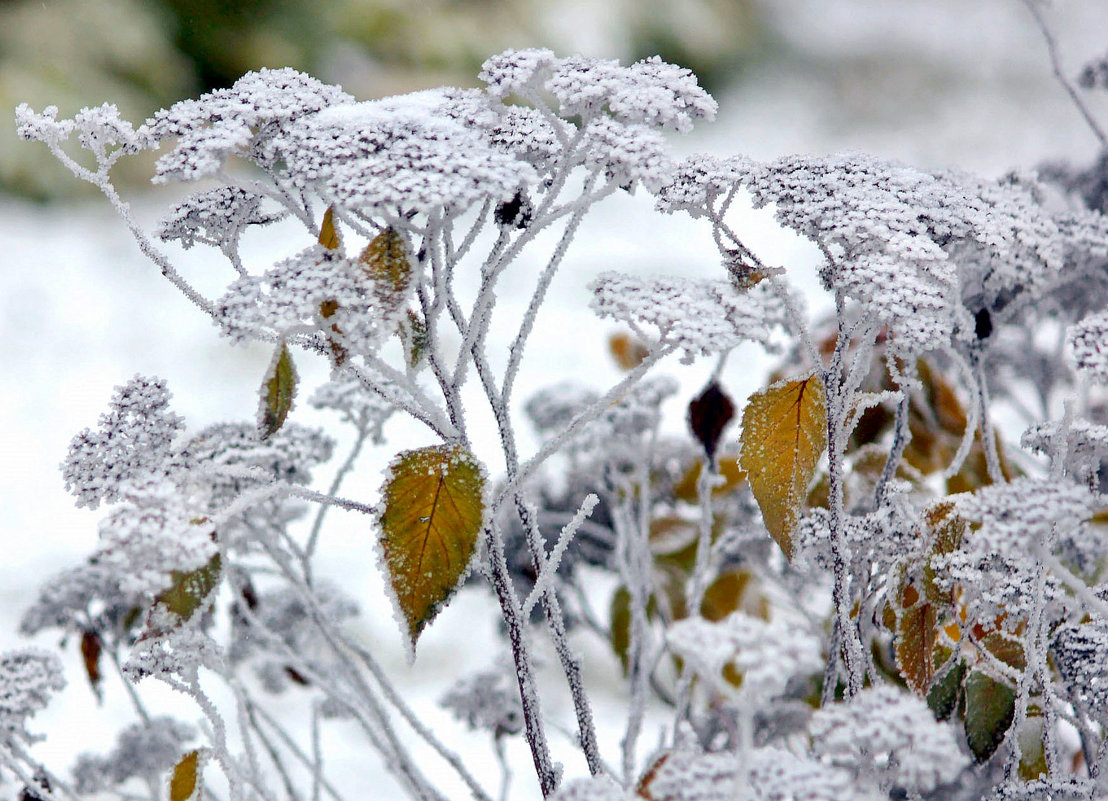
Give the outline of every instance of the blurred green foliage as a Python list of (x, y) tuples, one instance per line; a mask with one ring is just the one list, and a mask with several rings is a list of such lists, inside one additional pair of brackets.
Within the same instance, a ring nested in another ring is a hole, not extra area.
[[(9, 109), (24, 101), (38, 109), (53, 103), (67, 116), (88, 105), (114, 101), (126, 118), (138, 121), (178, 99), (228, 85), (245, 72), (262, 67), (290, 66), (343, 86), (357, 97), (370, 98), (444, 84), (473, 85), (482, 60), (508, 47), (547, 46), (562, 54), (574, 52), (632, 60), (656, 54), (694, 70), (709, 89), (719, 87), (756, 53), (761, 30), (754, 0), (685, 0), (679, 4), (658, 0), (439, 0), (15, 0), (0, 0), (0, 106)], [(13, 125), (0, 126), (0, 189), (40, 199), (55, 198), (81, 189), (44, 151), (16, 142)], [(125, 183), (150, 174), (140, 158), (120, 165), (118, 179)]]

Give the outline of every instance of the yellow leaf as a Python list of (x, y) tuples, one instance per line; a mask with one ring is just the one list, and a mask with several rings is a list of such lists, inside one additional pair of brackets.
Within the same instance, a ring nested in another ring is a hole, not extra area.
[(465, 575), (484, 521), (484, 472), (480, 464), (467, 450), (457, 445), (441, 445), (403, 452), (393, 461), (383, 492), (383, 502), (379, 520), (381, 545), (395, 601), (406, 623), (413, 650), (420, 633), (447, 601)]
[(193, 750), (183, 756), (174, 768), (170, 783), (170, 801), (187, 801), (195, 794), (198, 783), (199, 751)]
[(395, 229), (389, 227), (376, 236), (365, 248), (360, 257), (360, 263), (375, 283), (375, 290), (381, 298), (387, 301), (390, 306), (398, 306), (409, 286), (411, 277), (411, 263), (407, 247), (403, 238)]
[[(739, 469), (737, 457), (729, 456), (720, 456), (718, 460), (718, 467), (719, 473), (724, 479), (723, 483), (712, 488), (712, 497), (718, 497), (737, 490), (746, 479), (745, 474)], [(702, 468), (702, 462), (698, 459), (683, 475), (673, 488), (673, 493), (676, 498), (692, 504), (699, 503), (698, 483)]]
[(631, 370), (638, 366), (649, 354), (649, 348), (642, 342), (632, 335), (624, 332), (610, 334), (608, 342), (609, 352), (620, 368), (627, 370)]
[(824, 388), (819, 376), (812, 375), (805, 379), (779, 382), (752, 396), (743, 414), (740, 463), (760, 508), (768, 531), (790, 560), (793, 552), (792, 535), (818, 461), (826, 445), (826, 414)]
[(266, 440), (282, 427), (293, 404), (298, 377), (286, 344), (282, 342), (275, 353), (262, 385), (261, 407), (259, 413), (259, 435), (262, 440)]
[(333, 250), (339, 248), (340, 242), (334, 225), (333, 216), (334, 216), (333, 207), (329, 206), (325, 211), (318, 238), (319, 244), (328, 249)]

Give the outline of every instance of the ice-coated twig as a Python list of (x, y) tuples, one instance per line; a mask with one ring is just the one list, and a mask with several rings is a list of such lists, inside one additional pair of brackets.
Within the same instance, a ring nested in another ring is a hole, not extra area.
[[(292, 785), (284, 766), (284, 761), (258, 723), (259, 718), (268, 725), (281, 740), (291, 755), (307, 768), (311, 768), (311, 760), (280, 724), (260, 706), (247, 699), (247, 707), (253, 729), (258, 735), (283, 779), (290, 800), (300, 798), (299, 794)], [(321, 785), (334, 801), (344, 801), (343, 797), (326, 777), (321, 777)]]
[(1062, 66), (1056, 39), (1044, 16), (1037, 0), (1022, 0), (1032, 15), (1046, 43), (1054, 75), (1066, 92), (1098, 141), (1102, 150), (1108, 149), (1108, 136), (1100, 125), (1078, 93), (1072, 82), (1067, 76)]
[[(542, 572), (536, 578), (534, 587), (523, 603), (522, 612), (524, 618), (529, 618), (532, 609), (544, 593), (556, 574), (562, 558), (577, 532), (599, 502), (598, 496), (590, 492), (583, 500), (578, 510), (573, 517), (562, 529), (555, 545), (548, 556)], [(538, 511), (534, 509), (535, 518), (539, 519)]]
[[(353, 468), (369, 434), (369, 427), (365, 425), (359, 425), (352, 445), (349, 454), (337, 471), (325, 494), (328, 498), (334, 498), (346, 477)], [(327, 503), (321, 503), (314, 520), (306, 543), (303, 550), (306, 571), (309, 567), (311, 560), (317, 546), (324, 519), (327, 511), (333, 504)]]

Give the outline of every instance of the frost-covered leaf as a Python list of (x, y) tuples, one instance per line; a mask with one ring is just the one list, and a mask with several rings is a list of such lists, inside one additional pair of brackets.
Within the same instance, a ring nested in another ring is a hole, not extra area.
[(27, 740), (32, 739), (25, 729), (26, 720), (45, 707), (53, 691), (61, 690), (65, 684), (60, 660), (53, 654), (36, 649), (20, 649), (0, 653), (0, 741), (17, 737)]
[(924, 594), (910, 582), (901, 590), (894, 643), (896, 663), (901, 675), (912, 690), (919, 694), (925, 694), (930, 688), (934, 674), (933, 654), (938, 620), (936, 608)]
[(599, 316), (630, 324), (634, 327), (648, 326), (657, 330), (661, 343), (678, 345), (688, 359), (728, 350), (744, 341), (754, 341), (772, 347), (771, 335), (774, 328), (784, 329), (786, 325), (785, 307), (776, 296), (757, 287), (749, 293), (739, 293), (729, 282), (696, 280), (680, 277), (643, 277), (605, 272), (589, 285), (593, 298), (590, 305)]
[[(168, 588), (158, 595), (155, 602), (154, 616), (165, 617), (158, 612), (168, 613), (177, 625), (189, 622), (199, 610), (207, 607), (214, 592), (218, 585), (222, 574), (220, 553), (216, 553), (203, 567), (188, 571), (174, 571), (170, 573), (172, 582)], [(153, 629), (146, 632), (143, 636), (150, 636), (164, 632)]]
[(957, 778), (968, 762), (958, 745), (954, 729), (949, 725), (937, 722), (924, 702), (915, 696), (893, 687), (884, 686), (866, 688), (852, 700), (823, 707), (813, 714), (810, 725), (814, 752), (840, 767), (865, 775), (871, 771), (882, 773), (895, 785), (913, 793), (927, 793)]
[(1072, 623), (1059, 627), (1051, 648), (1051, 654), (1063, 684), (1081, 704), (1084, 709), (1102, 723), (1108, 721), (1108, 622), (1097, 619), (1082, 623)]
[(823, 384), (818, 375), (803, 379), (777, 382), (765, 390), (752, 395), (743, 413), (740, 461), (762, 513), (767, 530), (790, 559), (794, 550), (793, 533), (817, 463), (826, 445), (827, 426)]
[(182, 756), (175, 766), (170, 780), (169, 791), (170, 801), (189, 801), (195, 794), (199, 785), (198, 779), (200, 755), (198, 750), (193, 750)]
[(964, 725), (967, 742), (977, 762), (981, 763), (989, 759), (1003, 741), (1015, 715), (1016, 689), (978, 669), (972, 669), (964, 680), (965, 702), (965, 720)]
[(298, 376), (286, 343), (282, 342), (275, 351), (262, 383), (259, 413), (259, 438), (264, 441), (273, 435), (283, 426), (294, 401)]
[(359, 262), (374, 282), (375, 291), (381, 300), (384, 307), (392, 312), (403, 302), (411, 284), (412, 272), (411, 257), (406, 243), (402, 235), (395, 229), (390, 227), (381, 232), (368, 244), (359, 257)]
[(412, 651), (420, 633), (444, 605), (465, 576), (484, 520), (484, 494), (485, 478), (482, 466), (468, 451), (457, 445), (442, 445), (402, 452), (390, 465), (379, 514), (380, 540), (385, 566), (398, 612), (402, 616)]

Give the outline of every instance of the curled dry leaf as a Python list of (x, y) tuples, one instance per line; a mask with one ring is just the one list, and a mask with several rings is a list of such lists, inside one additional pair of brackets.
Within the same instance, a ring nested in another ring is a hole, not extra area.
[(793, 533), (812, 477), (827, 440), (827, 423), (824, 388), (820, 377), (814, 374), (804, 379), (778, 382), (752, 396), (742, 416), (740, 467), (744, 470), (769, 532), (790, 560), (793, 552)]
[(484, 494), (485, 476), (481, 464), (463, 446), (446, 444), (402, 452), (393, 462), (384, 489), (379, 519), (381, 548), (395, 603), (405, 622), (412, 649), (422, 630), (445, 604), (466, 574), (484, 519)]

